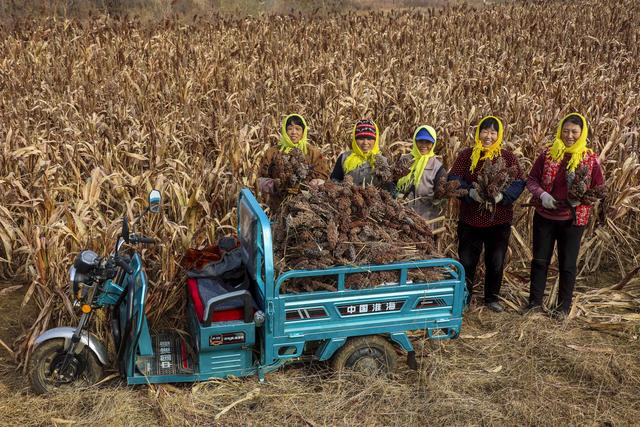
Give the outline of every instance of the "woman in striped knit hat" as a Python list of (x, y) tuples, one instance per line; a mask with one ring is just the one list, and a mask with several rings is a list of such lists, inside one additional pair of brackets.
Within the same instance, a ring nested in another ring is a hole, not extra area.
[(379, 142), (379, 137), (380, 133), (378, 127), (374, 121), (368, 120), (359, 120), (355, 125), (352, 133), (351, 150), (341, 153), (338, 158), (330, 177), (332, 180), (341, 182), (348, 176), (352, 177), (354, 185), (373, 185), (382, 188), (389, 189), (393, 185), (390, 181), (390, 175), (387, 177), (377, 173), (375, 166), (383, 163), (388, 166), (387, 159), (380, 153)]

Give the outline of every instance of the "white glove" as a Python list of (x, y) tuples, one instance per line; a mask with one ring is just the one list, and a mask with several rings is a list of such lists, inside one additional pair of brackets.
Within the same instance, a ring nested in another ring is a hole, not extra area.
[(494, 197), (494, 199), (496, 204), (503, 200), (503, 194), (501, 193), (497, 193), (499, 194)]
[(540, 197), (543, 207), (547, 209), (557, 209), (556, 205), (556, 201), (555, 198), (548, 193), (547, 192), (543, 192)]
[(472, 199), (478, 203), (483, 203), (484, 201), (482, 197), (480, 195), (475, 188), (473, 188), (469, 190), (469, 195)]
[(262, 193), (269, 194), (273, 194), (275, 189), (275, 184), (273, 179), (271, 178), (260, 177), (257, 182), (259, 191)]

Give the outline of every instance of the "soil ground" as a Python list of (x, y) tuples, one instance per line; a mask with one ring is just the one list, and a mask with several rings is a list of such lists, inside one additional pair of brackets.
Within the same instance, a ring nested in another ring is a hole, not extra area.
[[(445, 342), (429, 342), (417, 336), (414, 340), (420, 365), (418, 372), (409, 370), (401, 355), (396, 373), (390, 378), (335, 374), (322, 364), (293, 365), (269, 375), (265, 384), (259, 384), (256, 378), (216, 380), (194, 385), (129, 387), (117, 378), (96, 387), (47, 397), (35, 396), (29, 392), (27, 381), (16, 368), (6, 350), (0, 350), (0, 425), (84, 425), (88, 424), (137, 425), (402, 425), (428, 422), (437, 425), (632, 425), (640, 418), (640, 344), (636, 330), (612, 333), (592, 331), (579, 321), (559, 322), (540, 314), (522, 316), (513, 312), (497, 314), (473, 306), (466, 314), (461, 339)], [(19, 309), (26, 286), (0, 296), (0, 339), (9, 344), (27, 326), (34, 313), (32, 308)]]

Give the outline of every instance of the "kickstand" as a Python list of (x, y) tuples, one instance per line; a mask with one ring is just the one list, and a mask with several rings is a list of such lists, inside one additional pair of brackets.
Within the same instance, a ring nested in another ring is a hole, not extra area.
[(415, 351), (409, 351), (407, 354), (407, 363), (410, 369), (416, 371), (417, 371), (417, 362), (416, 358)]

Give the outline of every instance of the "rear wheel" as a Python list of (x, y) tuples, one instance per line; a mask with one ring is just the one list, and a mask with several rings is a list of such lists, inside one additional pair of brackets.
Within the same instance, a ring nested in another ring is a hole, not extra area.
[(337, 371), (352, 370), (368, 374), (374, 374), (389, 373), (395, 370), (397, 360), (397, 356), (393, 345), (387, 340), (380, 336), (364, 336), (349, 340), (333, 357), (331, 363), (332, 368)]
[(33, 353), (29, 365), (29, 373), (32, 389), (38, 394), (50, 393), (63, 388), (84, 387), (94, 384), (102, 377), (103, 369), (96, 357), (87, 346), (78, 354), (72, 355), (66, 365), (66, 369), (61, 370), (65, 363), (64, 339), (53, 339), (40, 344)]

